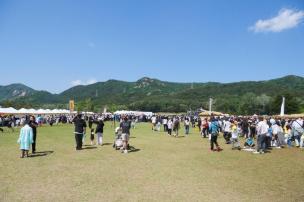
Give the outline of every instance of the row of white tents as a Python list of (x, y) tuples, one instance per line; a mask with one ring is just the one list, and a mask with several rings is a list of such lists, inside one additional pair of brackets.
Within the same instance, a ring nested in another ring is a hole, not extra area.
[(14, 108), (10, 107), (8, 108), (0, 108), (0, 114), (36, 114), (34, 115), (43, 114), (63, 114), (78, 113), (76, 112), (70, 112), (69, 110), (63, 109), (52, 109), (54, 110), (46, 109), (37, 109), (39, 110), (33, 109), (28, 109), (22, 108), (18, 110)]

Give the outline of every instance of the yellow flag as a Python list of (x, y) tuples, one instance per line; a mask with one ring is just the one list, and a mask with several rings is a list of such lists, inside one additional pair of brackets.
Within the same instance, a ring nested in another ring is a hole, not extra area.
[(69, 108), (72, 113), (74, 110), (74, 100), (70, 100), (69, 103)]

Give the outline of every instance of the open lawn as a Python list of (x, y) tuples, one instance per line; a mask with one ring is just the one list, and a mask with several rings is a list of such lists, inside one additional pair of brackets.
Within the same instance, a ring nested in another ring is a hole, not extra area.
[[(219, 152), (209, 152), (209, 140), (201, 138), (196, 130), (192, 130), (189, 137), (182, 136), (178, 138), (168, 137), (164, 132), (152, 132), (149, 124), (138, 124), (136, 129), (132, 131), (130, 145), (135, 147), (135, 151), (127, 154), (123, 154), (113, 149), (114, 130), (108, 122), (105, 128), (105, 146), (97, 147), (86, 146), (83, 151), (75, 151), (73, 129), (73, 125), (63, 125), (51, 127), (47, 126), (38, 128), (37, 147), (38, 154), (34, 157), (23, 159), (19, 158), (20, 153), (17, 145), (18, 131), (12, 133), (7, 131), (0, 134), (0, 201), (51, 201), (55, 202), (62, 201), (266, 201), (304, 201), (304, 151), (295, 148), (275, 149), (265, 155), (255, 155), (251, 153), (242, 151), (232, 151), (230, 145), (224, 145), (224, 138), (220, 137), (219, 142), (225, 151)], [(90, 142), (87, 134), (86, 143)]]

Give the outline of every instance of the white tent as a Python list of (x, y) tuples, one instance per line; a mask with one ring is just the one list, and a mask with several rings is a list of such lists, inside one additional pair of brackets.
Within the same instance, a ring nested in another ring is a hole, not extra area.
[(22, 109), (19, 109), (17, 113), (20, 114), (28, 114), (28, 110), (24, 108), (20, 108)]
[(18, 112), (19, 111), (11, 107), (7, 108), (0, 108), (0, 114), (14, 114)]

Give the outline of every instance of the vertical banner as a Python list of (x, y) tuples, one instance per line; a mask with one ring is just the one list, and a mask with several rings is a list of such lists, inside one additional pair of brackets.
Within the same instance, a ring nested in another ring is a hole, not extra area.
[(285, 114), (285, 97), (282, 97), (282, 103), (281, 107), (280, 116), (284, 116)]
[(75, 105), (74, 100), (70, 100), (69, 103), (69, 108), (70, 112), (73, 112), (74, 111), (74, 107)]

